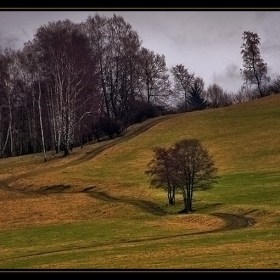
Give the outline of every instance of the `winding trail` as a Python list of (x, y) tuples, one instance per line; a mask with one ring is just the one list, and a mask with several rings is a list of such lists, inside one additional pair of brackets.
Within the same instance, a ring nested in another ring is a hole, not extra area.
[[(200, 235), (240, 229), (254, 225), (257, 222), (251, 218), (244, 216), (227, 213), (211, 213), (210, 215), (217, 217), (223, 220), (223, 226), (218, 228), (205, 231), (192, 232), (180, 234), (157, 236), (143, 236), (140, 238), (134, 238), (116, 241), (106, 241), (99, 243), (74, 246), (70, 248), (55, 250), (52, 249), (37, 253), (36, 252), (0, 259), (1, 262), (16, 260), (28, 259), (32, 257), (45, 256), (61, 253), (86, 250), (98, 248), (107, 248), (118, 246), (124, 246), (127, 244), (151, 242), (174, 239), (186, 236)], [(62, 193), (66, 195), (71, 195), (81, 193), (100, 200), (111, 203), (120, 203), (133, 205), (150, 214), (159, 216), (163, 216), (168, 214), (154, 202), (138, 199), (114, 197), (104, 192), (97, 191), (94, 186), (84, 188), (83, 190), (74, 192), (73, 191), (69, 192), (71, 186), (67, 185), (60, 185), (44, 187), (38, 190), (18, 189), (10, 186), (10, 184), (18, 180), (26, 177), (56, 170), (57, 167), (49, 166), (48, 168), (43, 162), (40, 168), (25, 173), (5, 180), (0, 180), (0, 189), (11, 192), (21, 193), (30, 196), (43, 196), (58, 193)], [(107, 141), (102, 142), (98, 147), (94, 147), (89, 151), (82, 154), (72, 161), (61, 165), (58, 167), (61, 169), (88, 161), (107, 149), (117, 144), (128, 140), (146, 131), (155, 125), (163, 121), (167, 120), (176, 116), (177, 115), (168, 115), (161, 117), (152, 119), (139, 125), (137, 130), (132, 129), (127, 131), (120, 137)]]
[[(129, 129), (123, 133), (123, 135), (112, 140), (102, 142), (98, 147), (94, 147), (89, 151), (82, 154), (73, 161), (60, 165), (59, 168), (61, 169), (83, 163), (91, 159), (107, 149), (113, 146), (137, 136), (163, 121), (176, 117), (176, 115), (167, 115), (151, 119), (138, 125), (138, 129)], [(28, 195), (45, 195), (53, 193), (75, 194), (79, 192), (67, 192), (67, 191), (71, 186), (60, 185), (47, 187), (39, 190), (17, 189), (10, 186), (10, 184), (20, 179), (30, 176), (39, 174), (43, 172), (45, 173), (54, 171), (57, 167), (46, 167), (42, 162), (42, 167), (37, 170), (33, 170), (17, 176), (15, 177), (4, 180), (0, 180), (0, 189), (7, 191), (20, 193)], [(156, 204), (152, 202), (143, 200), (133, 199), (128, 199), (109, 196), (109, 195), (103, 192), (94, 191), (94, 187), (88, 187), (78, 193), (82, 192), (92, 197), (105, 201), (115, 203), (127, 203), (138, 207), (142, 210), (158, 216), (166, 215), (167, 213)], [(195, 233), (191, 234), (203, 234), (212, 232), (216, 232), (239, 229), (254, 225), (257, 222), (252, 219), (244, 216), (240, 216), (226, 213), (212, 213), (211, 215), (218, 217), (224, 220), (225, 226), (214, 230)], [(161, 238), (171, 238), (170, 236)], [(156, 239), (160, 239), (158, 236)]]
[[(143, 200), (116, 198), (102, 192), (90, 192), (89, 195), (98, 199), (109, 202), (116, 203), (120, 202), (121, 203), (125, 203), (133, 205), (139, 207), (142, 211), (146, 211), (159, 216), (168, 214), (156, 204), (148, 201)], [(239, 229), (254, 225), (256, 222), (254, 219), (239, 215), (224, 213), (211, 213), (211, 215), (221, 218), (225, 222), (225, 226), (217, 229), (195, 233), (198, 234), (216, 232), (226, 231)], [(85, 190), (88, 191), (90, 190)]]
[[(138, 125), (138, 129), (130, 129), (133, 127), (129, 127), (126, 131), (124, 131), (122, 136), (114, 138), (115, 139), (100, 142), (98, 147), (93, 146), (92, 150), (84, 153), (79, 156), (73, 161), (68, 162), (59, 166), (60, 170), (61, 169), (80, 164), (92, 159), (99, 154), (107, 149), (116, 145), (122, 142), (127, 141), (132, 138), (137, 136), (142, 133), (146, 131), (155, 125), (161, 122), (172, 118), (177, 115), (167, 115), (165, 116), (161, 116), (156, 118), (150, 119)], [(34, 193), (33, 191), (23, 190), (12, 188), (9, 185), (17, 180), (25, 178), (29, 176), (37, 175), (43, 173), (51, 172), (55, 171), (57, 167), (49, 166), (51, 167), (46, 167), (45, 163), (41, 163), (42, 168), (30, 171), (12, 178), (9, 178), (5, 180), (0, 180), (0, 189), (7, 191), (22, 193), (30, 193), (30, 194)]]
[[(117, 137), (111, 140), (100, 142), (98, 147), (93, 146), (92, 150), (84, 153), (79, 156), (73, 161), (68, 162), (59, 166), (60, 169), (66, 168), (68, 167), (77, 165), (88, 161), (107, 149), (112, 147), (122, 142), (127, 141), (133, 138), (146, 131), (157, 124), (163, 121), (176, 117), (175, 113), (174, 115), (169, 115), (161, 116), (156, 118), (150, 119), (138, 125), (138, 129), (133, 129), (130, 127), (125, 131), (124, 131), (122, 136)], [(12, 178), (4, 180), (0, 180), (0, 189), (7, 191), (12, 191), (22, 193), (34, 193), (33, 191), (29, 192), (28, 190), (21, 190), (9, 187), (11, 183), (29, 176), (37, 175), (43, 173), (51, 172), (55, 171), (58, 167), (49, 166), (51, 167), (46, 167), (45, 163), (41, 163), (42, 168), (30, 171)]]

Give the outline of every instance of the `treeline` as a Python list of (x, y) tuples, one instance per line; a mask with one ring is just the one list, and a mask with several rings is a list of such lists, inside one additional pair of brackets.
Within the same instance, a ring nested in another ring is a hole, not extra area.
[[(46, 160), (46, 151), (53, 150), (58, 153), (62, 151), (64, 156), (68, 155), (72, 148), (105, 136), (112, 138), (119, 134), (130, 125), (164, 114), (220, 107), (254, 98), (253, 91), (247, 89), (236, 94), (225, 92), (216, 84), (209, 86), (205, 91), (203, 79), (188, 71), (182, 63), (170, 69), (174, 81), (172, 81), (166, 66), (165, 57), (143, 47), (136, 31), (120, 16), (109, 18), (95, 14), (79, 24), (66, 20), (49, 23), (38, 28), (32, 41), (28, 41), (21, 50), (5, 49), (0, 55), (0, 157), (16, 156), (39, 152), (43, 152)], [(278, 90), (280, 82), (278, 78), (272, 83)]]
[(88, 17), (86, 21), (78, 25), (68, 20), (51, 22), (38, 28), (33, 40), (26, 43), (22, 50), (5, 49), (0, 56), (0, 148), (2, 157), (15, 156), (50, 150), (63, 151), (65, 156), (69, 154), (71, 148), (82, 144), (94, 138), (98, 139), (104, 135), (112, 137), (130, 125), (145, 118), (158, 115), (158, 108), (162, 108), (165, 97), (169, 96), (170, 85), (164, 56), (156, 54), (142, 47), (137, 33), (119, 16), (108, 18), (97, 15)]

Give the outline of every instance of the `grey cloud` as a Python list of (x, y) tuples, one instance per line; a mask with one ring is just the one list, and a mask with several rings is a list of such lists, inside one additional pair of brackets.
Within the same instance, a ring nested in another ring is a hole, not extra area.
[(0, 51), (4, 47), (21, 48), (25, 42), (32, 39), (37, 29), (50, 21), (68, 19), (78, 23), (86, 20), (89, 14), (93, 15), (96, 13), (110, 17), (114, 14), (123, 16), (124, 20), (137, 32), (144, 46), (157, 53), (165, 55), (168, 68), (182, 63), (192, 72), (204, 79), (206, 86), (215, 82), (225, 90), (236, 92), (241, 87), (243, 82), (239, 70), (242, 66), (242, 57), (240, 53), (241, 49), (243, 31), (249, 31), (256, 32), (261, 39), (260, 51), (263, 59), (268, 65), (269, 76), (279, 74), (280, 56), (280, 10), (274, 12), (270, 11), (156, 11), (88, 11), (40, 11), (0, 12)]
[(240, 67), (234, 63), (230, 63), (222, 73), (214, 73), (213, 76), (213, 83), (215, 83), (222, 87), (224, 91), (232, 92), (236, 92), (238, 90), (235, 90), (241, 87), (243, 82), (240, 73)]
[(8, 35), (0, 34), (0, 47), (1, 51), (2, 51), (7, 48), (15, 49), (19, 49), (21, 45), (20, 40), (21, 42), (20, 38), (14, 35)]

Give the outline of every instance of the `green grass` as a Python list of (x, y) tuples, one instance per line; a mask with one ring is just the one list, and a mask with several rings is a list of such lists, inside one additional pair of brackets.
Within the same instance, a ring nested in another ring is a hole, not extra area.
[[(247, 229), (240, 231), (210, 234), (198, 236), (179, 233), (175, 231), (163, 232), (158, 237), (159, 231), (137, 223), (134, 229), (129, 229), (130, 224), (107, 224), (100, 223), (97, 227), (93, 224), (86, 223), (81, 225), (68, 225), (29, 230), (20, 230), (10, 236), (8, 243), (3, 248), (4, 252), (1, 256), (1, 268), (6, 269), (28, 268), (51, 269), (59, 268), (69, 269), (73, 268), (80, 269), (103, 269), (138, 268), (142, 269), (153, 268), (160, 269), (168, 267), (169, 268), (191, 269), (210, 268), (258, 268), (248, 262), (250, 258), (257, 258), (260, 263), (262, 258), (269, 258), (271, 262), (270, 268), (274, 268), (273, 257), (276, 263), (280, 253), (272, 247), (274, 240), (279, 237), (279, 231), (274, 229), (266, 230), (255, 230)], [(261, 251), (261, 256), (256, 255), (254, 250), (248, 250), (256, 242), (270, 246), (270, 251)], [(29, 244), (24, 243), (23, 239), (19, 240), (16, 233), (24, 236), (26, 240), (30, 240)], [(13, 254), (5, 253), (6, 249), (10, 251), (14, 241)], [(120, 233), (116, 233), (117, 229), (125, 234), (121, 237)], [(1, 234), (1, 239), (6, 237)], [(248, 249), (239, 249), (244, 247)]]
[[(279, 136), (280, 120), (280, 96), (276, 95), (245, 103), (223, 108), (181, 114), (159, 123), (141, 134), (107, 149), (91, 159), (78, 165), (52, 170), (48, 178), (39, 174), (24, 178), (31, 181), (20, 181), (17, 185), (32, 185), (42, 181), (42, 185), (65, 184), (84, 186), (96, 186), (98, 190), (113, 198), (98, 205), (93, 197), (82, 211), (101, 209), (105, 215), (93, 216), (88, 219), (65, 220), (51, 222), (47, 225), (25, 225), (0, 230), (0, 268), (5, 269), (30, 268), (43, 269), (71, 268), (78, 269), (209, 269), (276, 269), (280, 268), (280, 215), (280, 140)], [(211, 190), (194, 192), (194, 213), (186, 216), (177, 215), (182, 208), (182, 198), (180, 193), (176, 193), (176, 203), (173, 207), (167, 204), (167, 196), (162, 190), (152, 189), (149, 184), (149, 179), (145, 174), (147, 164), (153, 156), (152, 149), (157, 146), (168, 146), (183, 138), (199, 138), (213, 156), (220, 175), (218, 182)], [(228, 213), (252, 218), (257, 222), (251, 227), (211, 233), (215, 223), (211, 214)], [(40, 155), (29, 156), (0, 160), (0, 174), (12, 174), (27, 166), (39, 168), (44, 163), (39, 163)], [(133, 201), (143, 200), (155, 203), (169, 214), (157, 216), (132, 203)], [(196, 221), (196, 217), (207, 217)], [(94, 144), (87, 149), (94, 149)], [(210, 232), (202, 233), (210, 228)]]
[(219, 183), (211, 193), (221, 200), (226, 204), (236, 204), (259, 205), (268, 205), (275, 206), (279, 207), (280, 205), (279, 196), (280, 198), (280, 173), (275, 171), (276, 172), (269, 172), (241, 173), (224, 175), (219, 181)]

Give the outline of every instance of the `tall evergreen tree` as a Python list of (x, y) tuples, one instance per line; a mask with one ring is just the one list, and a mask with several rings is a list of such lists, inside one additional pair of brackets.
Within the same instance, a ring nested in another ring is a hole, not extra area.
[(198, 77), (197, 76), (194, 81), (189, 90), (189, 95), (187, 101), (189, 110), (193, 111), (196, 110), (201, 110), (205, 109), (208, 105), (208, 103), (206, 99), (203, 96), (204, 83), (202, 79)]

